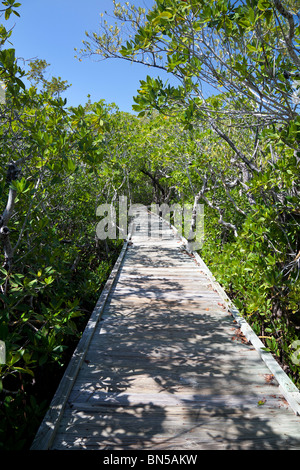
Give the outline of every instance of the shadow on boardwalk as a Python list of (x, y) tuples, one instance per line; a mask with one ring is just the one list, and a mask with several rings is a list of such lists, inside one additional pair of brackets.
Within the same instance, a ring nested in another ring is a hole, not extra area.
[[(251, 346), (238, 341), (238, 329), (228, 312), (220, 307), (217, 295), (214, 301), (206, 298), (206, 291), (195, 300), (188, 299), (180, 281), (159, 279), (159, 289), (154, 288), (151, 297), (151, 283), (145, 291), (145, 284), (151, 277), (138, 279), (138, 271), (133, 270), (134, 288), (125, 296), (117, 291), (123, 284), (120, 276), (98, 331), (99, 337), (94, 339), (95, 348), (91, 348), (76, 389), (72, 392), (70, 406), (76, 409), (67, 430), (75, 438), (72, 445), (79, 448), (124, 449), (279, 449), (300, 448), (300, 436), (294, 433), (293, 425), (300, 431), (299, 420), (287, 407), (267, 369)], [(81, 435), (84, 427), (89, 428), (89, 435)], [(143, 256), (143, 265), (147, 266), (147, 257)], [(177, 292), (177, 300), (172, 300), (173, 292)]]
[(240, 337), (238, 328), (214, 286), (187, 253), (183, 251), (179, 241), (170, 235), (169, 240), (147, 240), (142, 233), (134, 238), (120, 267), (116, 281), (94, 333), (86, 355), (71, 391), (52, 445), (52, 449), (149, 450), (259, 449), (300, 449), (300, 418), (294, 414), (285, 401), (276, 381), (253, 347)]

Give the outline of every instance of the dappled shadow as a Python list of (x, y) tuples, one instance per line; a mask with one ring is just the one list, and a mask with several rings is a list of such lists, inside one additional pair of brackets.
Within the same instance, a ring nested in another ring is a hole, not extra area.
[(289, 410), (268, 370), (251, 345), (239, 340), (238, 327), (222, 304), (222, 300), (199, 269), (192, 273), (187, 268), (194, 263), (188, 255), (180, 252), (180, 247), (167, 247), (156, 250), (153, 245), (145, 250), (133, 242), (123, 263), (105, 309), (74, 387), (53, 448), (92, 449), (267, 449), (283, 449), (300, 448), (300, 420)]

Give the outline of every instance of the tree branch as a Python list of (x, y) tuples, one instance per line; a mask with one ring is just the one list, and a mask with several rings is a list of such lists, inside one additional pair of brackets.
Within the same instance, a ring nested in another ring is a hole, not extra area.
[(273, 0), (274, 5), (278, 12), (288, 21), (289, 25), (289, 35), (287, 36), (285, 35), (283, 31), (282, 31), (287, 48), (291, 58), (296, 66), (296, 67), (300, 68), (300, 60), (294, 49), (292, 42), (294, 36), (295, 28), (293, 14), (288, 11), (282, 4), (280, 0)]

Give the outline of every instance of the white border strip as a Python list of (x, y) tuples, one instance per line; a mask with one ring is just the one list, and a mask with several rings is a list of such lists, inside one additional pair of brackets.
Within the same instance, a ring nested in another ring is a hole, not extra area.
[(277, 380), (283, 395), (290, 405), (296, 415), (300, 415), (300, 392), (293, 382), (290, 379), (277, 362), (271, 353), (267, 351), (265, 346), (255, 333), (251, 327), (243, 317), (212, 274), (204, 262), (197, 253), (193, 252), (193, 254), (203, 270), (213, 284), (224, 301), (228, 304), (228, 308), (239, 325), (242, 332), (248, 341), (252, 344), (259, 354), (259, 355), (276, 379)]
[(266, 350), (265, 346), (255, 333), (251, 327), (242, 316), (239, 311), (218, 282), (208, 267), (197, 252), (190, 251), (188, 248), (188, 241), (180, 234), (176, 228), (161, 217), (159, 217), (170, 226), (186, 246), (186, 250), (194, 256), (199, 265), (201, 270), (205, 273), (223, 300), (223, 301), (227, 303), (228, 309), (232, 314), (237, 323), (239, 324), (241, 331), (249, 342), (253, 345), (261, 358), (274, 376), (278, 383), (281, 391), (284, 397), (287, 401), (296, 415), (300, 416), (300, 391), (283, 370), (270, 352)]
[[(56, 432), (60, 423), (64, 410), (73, 386), (85, 357), (90, 343), (95, 331), (97, 325), (101, 317), (109, 295), (115, 282), (118, 273), (128, 247), (129, 241), (131, 237), (131, 232), (124, 244), (117, 260), (103, 289), (89, 320), (67, 367), (53, 398), (49, 408), (39, 428), (31, 446), (31, 450), (46, 450), (50, 449), (55, 437)], [(132, 224), (131, 230), (134, 229)]]

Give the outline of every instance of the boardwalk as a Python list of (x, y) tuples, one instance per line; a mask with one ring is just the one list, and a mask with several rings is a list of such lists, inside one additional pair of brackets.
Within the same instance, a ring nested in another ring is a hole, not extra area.
[(290, 387), (292, 404), (296, 403), (294, 411), (287, 401), (288, 395), (284, 392), (256, 349), (240, 333), (239, 326), (227, 307), (217, 285), (207, 274), (205, 267), (184, 250), (184, 245), (171, 228), (164, 224), (163, 237), (159, 237), (157, 220), (155, 237), (148, 238), (147, 223), (142, 227), (137, 226), (130, 243), (124, 248), (119, 261), (98, 304), (49, 410), (33, 444), (32, 449), (165, 450), (241, 449), (300, 449), (300, 418), (297, 414), (298, 391), (294, 389), (281, 369), (279, 375)]

